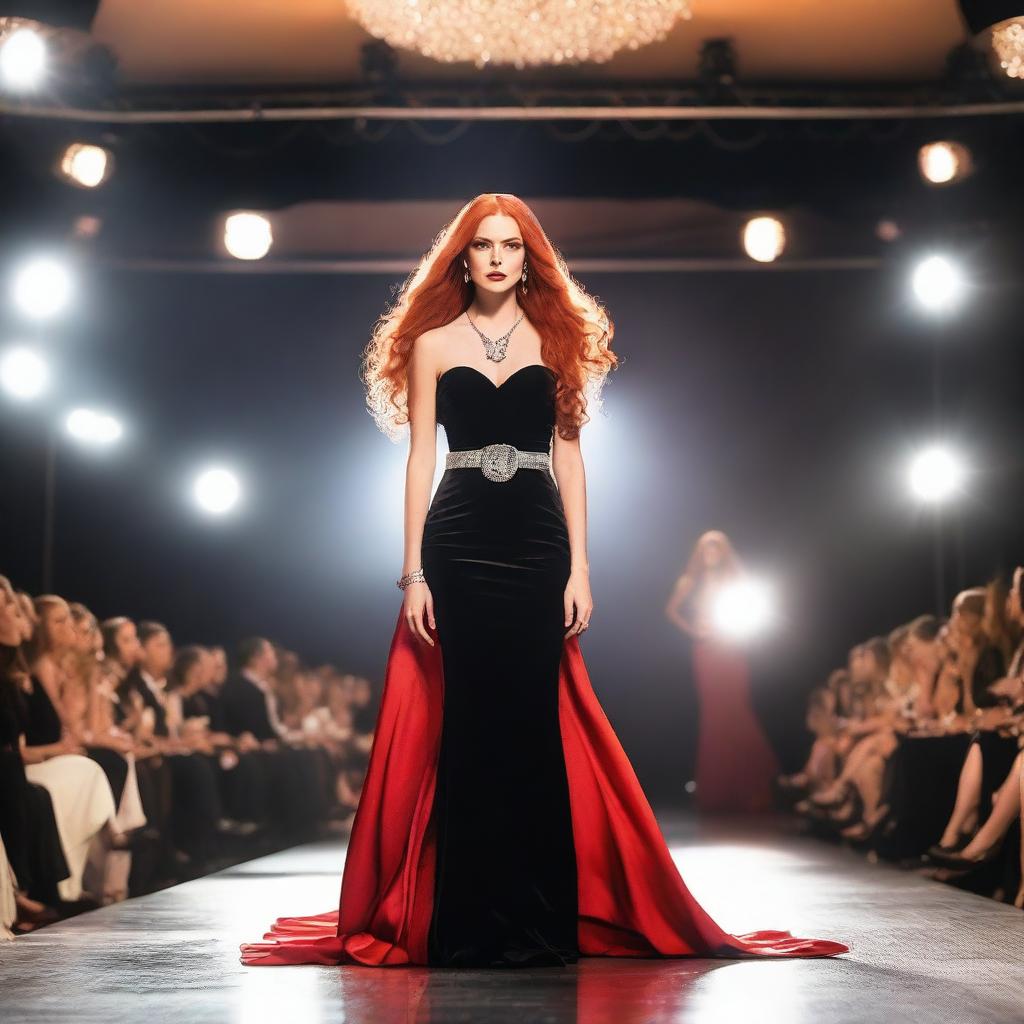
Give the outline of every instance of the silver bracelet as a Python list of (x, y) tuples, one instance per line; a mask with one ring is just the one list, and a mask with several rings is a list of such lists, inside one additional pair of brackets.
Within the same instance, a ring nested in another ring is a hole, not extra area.
[(408, 585), (414, 582), (426, 582), (424, 572), (421, 568), (403, 576), (395, 582), (397, 586), (404, 591)]

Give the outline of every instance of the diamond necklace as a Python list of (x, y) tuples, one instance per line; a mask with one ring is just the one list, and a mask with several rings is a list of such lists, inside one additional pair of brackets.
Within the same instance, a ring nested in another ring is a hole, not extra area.
[(519, 317), (508, 331), (498, 339), (491, 339), (477, 328), (470, 317), (467, 308), (466, 313), (467, 319), (482, 341), (486, 356), (489, 360), (497, 362), (502, 360), (506, 357), (508, 341), (512, 332), (525, 315), (525, 311), (521, 313)]

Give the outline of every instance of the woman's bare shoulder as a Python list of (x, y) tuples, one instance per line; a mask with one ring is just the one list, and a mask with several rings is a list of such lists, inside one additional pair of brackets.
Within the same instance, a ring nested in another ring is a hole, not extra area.
[(459, 339), (459, 333), (457, 325), (453, 322), (426, 330), (415, 338), (412, 348), (412, 358), (418, 362), (424, 361), (436, 370), (440, 370)]

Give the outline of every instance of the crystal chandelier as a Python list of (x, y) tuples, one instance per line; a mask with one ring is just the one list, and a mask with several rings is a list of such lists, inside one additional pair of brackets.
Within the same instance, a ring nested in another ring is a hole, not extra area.
[(1024, 19), (1017, 18), (999, 25), (993, 29), (991, 43), (994, 52), (1007, 76), (1015, 78), (1024, 78)]
[(636, 50), (654, 41), (663, 40), (678, 19), (693, 17), (688, 0), (491, 0), (348, 0), (348, 10), (370, 34), (397, 48), (414, 50), (433, 59), (446, 62), (471, 61), (479, 68), (505, 63), (521, 69), (533, 65), (565, 65), (605, 62), (622, 49)]

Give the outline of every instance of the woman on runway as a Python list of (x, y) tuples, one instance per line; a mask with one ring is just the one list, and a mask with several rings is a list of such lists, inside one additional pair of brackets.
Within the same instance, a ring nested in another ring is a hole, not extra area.
[(773, 781), (781, 770), (777, 758), (755, 715), (750, 700), (749, 668), (744, 652), (715, 626), (715, 603), (725, 586), (741, 578), (741, 564), (726, 534), (711, 529), (699, 537), (683, 573), (679, 576), (665, 609), (667, 617), (692, 638), (693, 673), (699, 700), (699, 721), (695, 801), (700, 814), (771, 811), (773, 804)]
[[(374, 332), (363, 367), (369, 407), (381, 429), (395, 439), (409, 423), (402, 603), (392, 639), (370, 761), (347, 852), (339, 907), (313, 916), (279, 918), (260, 942), (242, 944), (242, 962), (256, 966), (294, 963), (510, 967), (571, 964), (580, 956), (827, 956), (848, 951), (843, 943), (768, 929), (734, 936), (722, 930), (688, 893), (634, 773), (592, 690), (578, 641), (593, 614), (586, 545), (585, 481), (578, 432), (616, 360), (609, 346), (614, 329), (602, 307), (575, 282), (530, 209), (511, 194), (483, 194), (467, 204), (440, 234)], [(432, 498), (437, 422), (444, 425), (449, 446), (443, 475)]]

